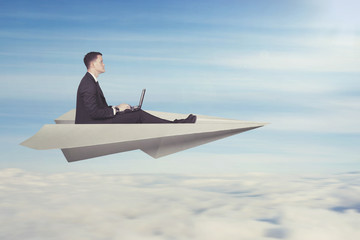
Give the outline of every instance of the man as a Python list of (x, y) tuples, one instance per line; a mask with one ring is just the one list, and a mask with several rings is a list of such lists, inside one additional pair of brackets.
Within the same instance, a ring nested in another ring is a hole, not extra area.
[(100, 74), (105, 72), (105, 66), (103, 62), (102, 54), (98, 52), (90, 52), (84, 56), (84, 62), (87, 68), (87, 72), (80, 82), (77, 93), (76, 114), (75, 123), (78, 124), (111, 123), (196, 123), (196, 116), (191, 114), (185, 119), (171, 121), (159, 118), (148, 113), (142, 110), (134, 111), (134, 112), (125, 110), (130, 109), (130, 105), (123, 103), (116, 106), (109, 106), (99, 85), (98, 79), (97, 79)]

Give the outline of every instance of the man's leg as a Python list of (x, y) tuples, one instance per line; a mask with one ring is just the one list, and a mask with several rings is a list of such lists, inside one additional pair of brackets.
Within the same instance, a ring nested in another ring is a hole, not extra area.
[(139, 110), (139, 111), (123, 113), (121, 114), (117, 114), (112, 120), (113, 123), (173, 123), (175, 122), (159, 118), (146, 112), (142, 110)]

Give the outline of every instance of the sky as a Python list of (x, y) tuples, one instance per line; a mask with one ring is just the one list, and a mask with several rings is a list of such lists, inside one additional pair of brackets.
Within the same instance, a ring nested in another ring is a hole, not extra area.
[[(102, 2), (84, 1), (31, 1), (2, 1), (0, 13), (1, 59), (0, 70), (2, 78), (1, 99), (1, 167), (17, 167), (51, 172), (58, 171), (100, 169), (106, 172), (115, 169), (125, 172), (180, 173), (184, 172), (201, 173), (256, 171), (312, 171), (339, 172), (351, 170), (359, 166), (359, 155), (358, 144), (360, 129), (357, 123), (360, 118), (359, 73), (360, 62), (359, 17), (355, 9), (360, 5), (355, 1), (150, 1), (106, 1)], [(258, 129), (158, 160), (153, 160), (139, 151), (102, 157), (84, 162), (66, 164), (60, 151), (36, 151), (22, 147), (18, 144), (36, 133), (44, 124), (51, 124), (57, 117), (74, 108), (77, 87), (86, 70), (82, 62), (83, 56), (90, 51), (101, 51), (103, 55), (106, 71), (99, 79), (109, 104), (116, 105), (125, 102), (131, 104), (137, 103), (140, 90), (147, 87), (147, 94), (143, 108), (149, 110), (198, 114), (269, 123), (266, 127)]]
[[(99, 239), (98, 234), (104, 233), (116, 240), (118, 236), (114, 226), (121, 225), (129, 239), (181, 239), (230, 239), (235, 236), (245, 239), (300, 239), (311, 220), (323, 223), (319, 229), (312, 228), (307, 239), (318, 239), (321, 235), (329, 239), (349, 239), (360, 234), (353, 226), (359, 223), (359, 190), (360, 143), (360, 57), (360, 3), (354, 0), (232, 1), (223, 0), (193, 1), (148, 1), (144, 0), (124, 1), (66, 1), (0, 1), (0, 74), (1, 78), (0, 99), (0, 175), (3, 179), (0, 210), (14, 223), (20, 234), (12, 233), (13, 225), (0, 231), (0, 238), (23, 239), (24, 235), (48, 240), (48, 234), (57, 233), (57, 239), (69, 239), (64, 230), (84, 216), (89, 219), (80, 223), (83, 228), (71, 230), (82, 239), (91, 239), (86, 231), (101, 221), (106, 222), (92, 238)], [(101, 51), (107, 71), (98, 78), (108, 103), (114, 106), (123, 102), (136, 104), (142, 88), (147, 88), (143, 109), (149, 110), (207, 115), (234, 119), (271, 123), (263, 127), (159, 159), (153, 159), (140, 151), (121, 153), (68, 164), (60, 150), (37, 151), (19, 145), (42, 127), (75, 107), (77, 86), (86, 71), (82, 58), (89, 51)], [(174, 222), (175, 230), (159, 227), (174, 217), (181, 219), (178, 223)], [(258, 229), (255, 233), (246, 232), (246, 228), (237, 229), (237, 224)], [(89, 198), (93, 191), (99, 192), (100, 203)], [(228, 230), (219, 232), (206, 230), (219, 225)], [(327, 231), (326, 226), (339, 226), (338, 232)], [(40, 229), (44, 223), (49, 223), (49, 230)], [(126, 205), (138, 210), (127, 212)], [(203, 207), (206, 197), (212, 200)], [(75, 209), (78, 218), (70, 216)], [(119, 200), (122, 205), (115, 206)], [(162, 207), (166, 213), (159, 212)]]

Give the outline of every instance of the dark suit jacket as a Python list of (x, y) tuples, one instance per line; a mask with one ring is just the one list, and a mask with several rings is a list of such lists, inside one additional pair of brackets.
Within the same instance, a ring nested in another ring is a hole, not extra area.
[(113, 108), (107, 104), (106, 100), (100, 87), (91, 74), (87, 72), (80, 82), (77, 93), (76, 113), (75, 122), (77, 124), (107, 123), (110, 119), (115, 117), (113, 112)]

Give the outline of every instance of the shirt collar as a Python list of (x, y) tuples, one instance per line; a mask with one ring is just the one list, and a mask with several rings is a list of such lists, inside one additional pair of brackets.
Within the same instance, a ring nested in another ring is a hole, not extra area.
[(91, 74), (95, 81), (96, 82), (98, 82), (97, 78), (90, 72), (87, 72)]

